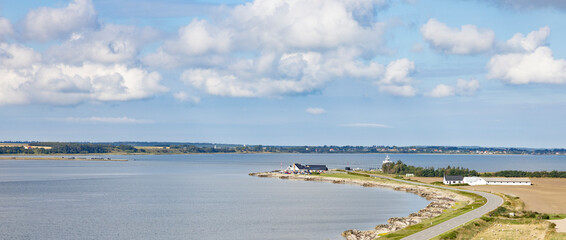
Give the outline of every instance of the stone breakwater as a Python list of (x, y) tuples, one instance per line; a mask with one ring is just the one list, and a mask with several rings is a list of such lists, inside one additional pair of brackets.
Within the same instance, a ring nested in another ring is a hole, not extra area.
[(348, 184), (359, 185), (365, 187), (372, 187), (389, 188), (398, 191), (403, 191), (416, 194), (430, 201), (430, 204), (416, 213), (412, 213), (406, 217), (398, 217), (390, 218), (387, 224), (382, 224), (377, 226), (372, 230), (358, 230), (354, 229), (345, 231), (341, 235), (348, 240), (369, 240), (377, 238), (382, 234), (396, 231), (411, 225), (418, 224), (424, 220), (438, 216), (443, 213), (443, 210), (451, 208), (457, 202), (467, 202), (471, 203), (471, 199), (450, 191), (427, 187), (407, 184), (389, 181), (380, 182), (367, 180), (351, 179), (346, 179), (330, 177), (322, 177), (318, 176), (285, 174), (269, 172), (263, 173), (250, 173), (251, 176), (277, 178), (284, 179), (310, 181), (330, 182), (336, 184)]

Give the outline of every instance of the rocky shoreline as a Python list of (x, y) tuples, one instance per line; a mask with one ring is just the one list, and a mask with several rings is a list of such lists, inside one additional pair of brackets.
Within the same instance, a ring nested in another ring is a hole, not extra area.
[(260, 173), (249, 173), (250, 176), (275, 178), (295, 180), (328, 182), (336, 184), (349, 184), (358, 185), (366, 187), (372, 187), (389, 188), (398, 191), (403, 191), (416, 194), (430, 201), (430, 204), (416, 213), (412, 213), (406, 217), (398, 217), (390, 218), (387, 224), (382, 224), (377, 226), (372, 230), (358, 230), (354, 229), (345, 231), (341, 235), (348, 240), (369, 240), (377, 238), (381, 235), (399, 230), (408, 226), (420, 223), (424, 220), (438, 216), (443, 213), (443, 210), (451, 208), (457, 202), (471, 202), (471, 199), (450, 191), (427, 187), (394, 182), (381, 182), (353, 179), (346, 179), (331, 177), (326, 177), (307, 175), (284, 174), (272, 172), (264, 172)]

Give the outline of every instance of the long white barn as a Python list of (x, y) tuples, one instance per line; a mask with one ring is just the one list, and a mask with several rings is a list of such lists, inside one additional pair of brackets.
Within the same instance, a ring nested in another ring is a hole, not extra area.
[(464, 177), (463, 182), (473, 186), (474, 185), (530, 185), (532, 184), (530, 179), (528, 178), (517, 178), (495, 177)]

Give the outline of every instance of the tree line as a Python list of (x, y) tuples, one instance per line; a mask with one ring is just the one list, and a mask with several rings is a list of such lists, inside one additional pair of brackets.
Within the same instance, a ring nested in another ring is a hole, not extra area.
[(478, 176), (479, 173), (477, 171), (468, 169), (469, 168), (455, 167), (448, 166), (445, 168), (423, 167), (419, 167), (408, 165), (399, 160), (394, 163), (387, 163), (382, 165), (382, 172), (389, 174), (395, 174), (399, 175), (412, 174), (419, 177), (442, 177), (446, 175), (474, 176)]
[[(142, 153), (146, 152), (155, 153), (227, 153), (232, 152), (247, 153), (327, 153), (396, 153), (417, 154), (422, 153), (463, 154), (521, 154), (544, 155), (566, 155), (566, 149), (539, 149), (517, 148), (501, 148), (436, 146), (347, 146), (326, 145), (322, 146), (275, 146), (253, 145), (229, 144), (199, 143), (155, 142), (120, 142), (98, 143), (51, 142), (33, 142), (29, 145), (40, 146), (51, 146), (54, 150), (40, 150), (24, 151), (30, 149), (23, 149), (19, 147), (0, 147), (0, 154), (12, 154), (25, 153), (30, 154), (37, 153), (41, 154), (58, 153), (109, 153), (117, 151), (123, 151), (129, 153)], [(29, 144), (25, 142), (9, 142), (7, 143)]]
[(189, 145), (155, 146), (150, 148), (136, 147), (131, 145), (123, 144), (118, 145), (107, 143), (73, 143), (51, 142), (34, 142), (29, 144), (30, 147), (18, 146), (0, 146), (0, 154), (77, 154), (106, 154), (111, 153), (118, 154), (141, 153), (164, 154), (197, 153), (223, 153), (246, 152), (260, 151), (255, 147), (210, 147)]
[(413, 174), (418, 177), (442, 177), (446, 175), (454, 175), (467, 177), (470, 176), (495, 177), (524, 177), (543, 178), (541, 177), (550, 178), (566, 178), (566, 171), (534, 171), (534, 172), (514, 170), (507, 170), (490, 173), (479, 173), (475, 170), (471, 170), (467, 168), (446, 166), (446, 168), (422, 167), (407, 165), (400, 160), (394, 163), (387, 163), (382, 165), (382, 172), (389, 174), (394, 174), (398, 175)]
[(504, 171), (500, 171), (493, 173), (483, 173), (482, 176), (489, 177), (528, 177), (539, 178), (543, 177), (552, 178), (566, 178), (566, 171), (536, 171), (532, 172), (524, 171), (510, 170), (506, 170)]

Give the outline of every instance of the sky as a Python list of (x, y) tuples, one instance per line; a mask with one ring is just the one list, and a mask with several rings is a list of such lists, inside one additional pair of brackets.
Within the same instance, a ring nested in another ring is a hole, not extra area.
[(296, 0), (218, 0), (212, 1), (152, 0), (85, 0), (5, 1), (0, 2), (0, 141), (160, 141), (279, 145), (358, 145), (419, 146), (426, 145), (566, 148), (566, 2), (555, 0)]

